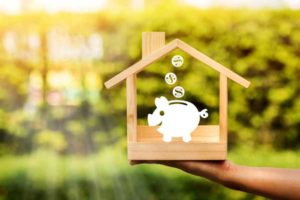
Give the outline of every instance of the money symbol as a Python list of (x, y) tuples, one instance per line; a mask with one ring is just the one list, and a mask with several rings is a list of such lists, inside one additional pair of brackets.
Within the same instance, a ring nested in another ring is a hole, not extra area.
[(172, 94), (173, 92), (173, 94), (176, 98), (180, 98), (184, 96), (185, 91), (183, 87), (179, 86), (176, 86), (173, 90)]
[(173, 55), (171, 62), (174, 67), (181, 67), (182, 66), (184, 61), (183, 57), (179, 55), (175, 55), (174, 57)]
[(177, 80), (177, 77), (174, 73), (170, 72), (165, 75), (165, 79), (166, 83), (170, 85), (174, 84)]

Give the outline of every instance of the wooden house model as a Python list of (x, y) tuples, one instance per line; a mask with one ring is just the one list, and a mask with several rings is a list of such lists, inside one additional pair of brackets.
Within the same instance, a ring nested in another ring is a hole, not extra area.
[[(128, 149), (128, 159), (131, 160), (224, 160), (227, 156), (227, 123), (228, 119), (227, 115), (228, 109), (228, 79), (230, 79), (246, 88), (251, 84), (247, 80), (199, 51), (181, 40), (176, 39), (165, 45), (165, 32), (144, 32), (142, 35), (142, 59), (113, 77), (105, 83), (106, 88), (111, 88), (126, 79), (127, 113), (127, 127)], [(199, 125), (197, 129), (191, 134), (193, 139), (190, 143), (185, 143), (180, 140), (175, 140), (167, 144), (161, 140), (161, 135), (157, 132), (155, 127), (137, 125), (137, 106), (136, 75), (149, 65), (177, 48), (180, 49), (213, 69), (219, 73), (219, 125)]]

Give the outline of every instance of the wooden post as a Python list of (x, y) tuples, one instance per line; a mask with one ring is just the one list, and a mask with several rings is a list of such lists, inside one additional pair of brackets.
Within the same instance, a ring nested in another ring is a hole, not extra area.
[[(136, 78), (136, 74), (134, 74), (126, 78), (126, 85), (127, 107), (127, 130), (128, 142), (131, 143), (136, 143), (137, 141), (137, 101)], [(144, 32), (142, 35), (142, 54), (143, 58), (150, 54), (157, 49), (165, 45), (165, 33), (163, 32)]]
[(220, 89), (219, 98), (219, 115), (220, 133), (220, 141), (221, 143), (225, 143), (227, 146), (227, 125), (228, 101), (228, 89), (227, 78), (224, 74), (220, 74), (220, 86), (219, 91)]
[(137, 140), (137, 110), (136, 91), (136, 76), (137, 75), (133, 74), (126, 79), (126, 86), (127, 106), (127, 134), (128, 142), (136, 142)]
[(143, 32), (142, 35), (142, 57), (144, 58), (150, 54), (157, 49), (163, 47), (165, 44), (165, 32)]

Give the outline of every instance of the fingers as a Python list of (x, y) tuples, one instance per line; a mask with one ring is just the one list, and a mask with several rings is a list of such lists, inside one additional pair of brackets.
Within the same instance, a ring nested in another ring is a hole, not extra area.
[(163, 165), (180, 169), (190, 173), (197, 174), (202, 171), (210, 171), (219, 166), (222, 161), (174, 161), (156, 160), (131, 160), (130, 163), (131, 165), (148, 164), (159, 164)]
[(170, 166), (172, 167), (192, 169), (194, 168), (198, 168), (200, 167), (204, 169), (206, 168), (217, 167), (228, 167), (231, 163), (231, 162), (227, 160), (223, 161), (174, 161), (156, 160), (130, 160), (130, 164), (132, 165), (145, 164), (160, 164)]
[(230, 161), (224, 160), (226, 161), (165, 161), (149, 160), (143, 161), (130, 161), (131, 166), (132, 165), (145, 164), (159, 164), (171, 167), (177, 168), (191, 174), (204, 177), (215, 181), (220, 182), (226, 179), (228, 173), (233, 165)]

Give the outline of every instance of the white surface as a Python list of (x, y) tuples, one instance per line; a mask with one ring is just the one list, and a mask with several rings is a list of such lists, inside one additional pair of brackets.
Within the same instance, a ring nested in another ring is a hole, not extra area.
[(171, 62), (174, 67), (181, 67), (183, 65), (184, 61), (183, 57), (179, 55), (175, 55), (174, 57), (173, 55)]
[(170, 142), (173, 137), (182, 137), (183, 141), (187, 142), (191, 141), (191, 134), (197, 127), (200, 121), (200, 118), (207, 118), (208, 116), (207, 109), (204, 109), (199, 112), (195, 105), (187, 101), (179, 100), (173, 100), (169, 101), (163, 96), (155, 99), (156, 108), (152, 114), (148, 114), (148, 126), (155, 126), (160, 125), (160, 127), (156, 130), (163, 135), (163, 142)]
[(175, 96), (173, 97), (179, 98), (183, 97), (185, 93), (185, 92), (184, 88), (180, 86), (177, 86), (173, 89), (172, 94)]
[(165, 77), (165, 82), (170, 85), (172, 85), (176, 83), (177, 79), (177, 78), (176, 74), (175, 74), (171, 72), (170, 72), (166, 74)]

